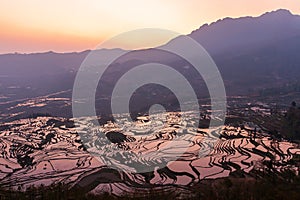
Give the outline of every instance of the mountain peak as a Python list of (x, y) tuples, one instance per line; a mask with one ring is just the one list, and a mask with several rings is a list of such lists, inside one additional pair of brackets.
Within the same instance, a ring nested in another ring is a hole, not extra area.
[(221, 23), (225, 21), (235, 21), (243, 19), (263, 18), (266, 17), (280, 17), (282, 18), (287, 17), (298, 16), (293, 14), (292, 14), (290, 10), (284, 9), (278, 9), (273, 11), (267, 12), (257, 17), (246, 16), (237, 18), (225, 17), (227, 18), (220, 19), (215, 22), (213, 22), (209, 24), (207, 23), (202, 25), (199, 29), (192, 31), (192, 33), (207, 27)]
[(263, 16), (272, 16), (270, 15), (275, 16), (283, 17), (288, 16), (293, 16), (293, 15), (289, 10), (285, 9), (279, 9), (274, 11), (268, 12), (262, 15)]
[(228, 17), (217, 21), (210, 24), (206, 24), (191, 33), (190, 36), (201, 44), (211, 52), (216, 53), (225, 52), (232, 49), (244, 48), (245, 46), (255, 48), (264, 44), (271, 43), (275, 41), (286, 39), (300, 35), (300, 16), (292, 14), (289, 10), (283, 9), (278, 9), (280, 10), (271, 11), (257, 17), (242, 17), (233, 19)]

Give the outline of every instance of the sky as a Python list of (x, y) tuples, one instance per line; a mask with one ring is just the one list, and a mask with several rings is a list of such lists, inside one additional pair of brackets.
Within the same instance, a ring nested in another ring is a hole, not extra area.
[(59, 52), (67, 52), (82, 51), (88, 49), (93, 49), (102, 42), (118, 34), (140, 28), (158, 28), (171, 30), (183, 34), (187, 34), (194, 30), (199, 28), (202, 24), (213, 22), (226, 17), (258, 16), (266, 12), (282, 8), (290, 10), (294, 14), (300, 14), (300, 0), (87, 0), (53, 0), (49, 1), (33, 0), (0, 0), (0, 53), (12, 53), (16, 52), (23, 53), (52, 51)]

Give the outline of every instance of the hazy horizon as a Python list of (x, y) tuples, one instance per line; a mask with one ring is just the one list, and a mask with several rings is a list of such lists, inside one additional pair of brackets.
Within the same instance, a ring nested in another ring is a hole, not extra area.
[(184, 34), (188, 34), (192, 31), (197, 29), (204, 24), (208, 24), (227, 17), (236, 18), (247, 16), (251, 16), (256, 17), (268, 12), (280, 9), (285, 9), (289, 10), (294, 14), (300, 14), (300, 2), (296, 2), (291, 0), (286, 1), (270, 0), (259, 1), (259, 8), (254, 1), (249, 0), (241, 2), (234, 0), (223, 2), (219, 2), (215, 1), (205, 2), (193, 0), (188, 3), (176, 1), (166, 1), (162, 3), (157, 1), (146, 2), (130, 1), (122, 2), (114, 1), (110, 2), (92, 1), (87, 4), (81, 1), (74, 1), (71, 6), (67, 1), (42, 3), (37, 1), (32, 0), (30, 1), (16, 3), (15, 1), (3, 2), (0, 11), (0, 25), (2, 28), (0, 35), (0, 54), (15, 53), (32, 53), (53, 51), (56, 52), (79, 52), (90, 49), (94, 49), (98, 44), (115, 35), (128, 31), (141, 28), (160, 28), (172, 30)]
[[(82, 49), (72, 49), (64, 51), (57, 50), (53, 49), (48, 49), (33, 51), (26, 51), (2, 52), (0, 48), (0, 55), (13, 54), (29, 54), (50, 53), (71, 53), (82, 53), (82, 52), (94, 50), (99, 48), (98, 44), (95, 45), (95, 46), (91, 48), (87, 47)], [(218, 19), (209, 23), (205, 23), (198, 26), (198, 28), (194, 29), (187, 33), (182, 35), (188, 35), (192, 33), (194, 31), (199, 29), (204, 25), (209, 24), (207, 25), (211, 25), (220, 21), (220, 20), (224, 20), (226, 18), (239, 19), (245, 17), (254, 17), (252, 18), (260, 17), (265, 14), (267, 13), (274, 12), (281, 10), (285, 10), (289, 11), (293, 15), (300, 15), (300, 13), (292, 13), (292, 11), (288, 9), (280, 8), (279, 9), (267, 11), (256, 16), (243, 16), (235, 17), (233, 18), (228, 16), (223, 18)], [(120, 41), (120, 43), (114, 44), (116, 46), (110, 46), (102, 48), (102, 47), (99, 49), (116, 49), (131, 50), (133, 49), (126, 45), (129, 44), (130, 46), (130, 43)], [(175, 38), (171, 37), (166, 37), (164, 38), (163, 36), (157, 39), (160, 40), (152, 43), (156, 44), (150, 47), (146, 46), (145, 49), (150, 48), (158, 44), (157, 46), (166, 44), (167, 43), (171, 40)], [(143, 44), (138, 45), (143, 47)], [(144, 39), (140, 41), (145, 41), (145, 39)], [(104, 40), (99, 43), (102, 44), (100, 43), (106, 40)], [(115, 35), (111, 36), (114, 37), (114, 36)], [(1, 37), (0, 40), (1, 42)]]

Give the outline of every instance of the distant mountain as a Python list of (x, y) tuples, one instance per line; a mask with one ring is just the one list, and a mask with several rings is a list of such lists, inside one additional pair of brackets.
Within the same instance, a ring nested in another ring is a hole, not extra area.
[[(22, 54), (17, 53), (9, 54), (4, 54), (0, 55), (0, 93), (13, 99), (32, 97), (49, 94), (50, 93), (65, 90), (72, 90), (73, 84), (77, 71), (84, 60), (91, 51), (87, 50), (82, 52), (64, 53), (46, 52), (42, 53)], [(100, 52), (108, 53), (120, 50), (111, 49), (113, 50), (103, 49)]]
[(284, 89), (285, 85), (295, 84), (299, 84), (300, 76), (300, 16), (291, 14), (289, 10), (280, 10), (269, 12), (257, 17), (244, 17), (236, 19), (226, 18), (213, 23), (209, 25), (202, 25), (199, 29), (194, 31), (189, 35), (203, 45), (214, 59), (225, 81), (227, 93), (232, 95), (253, 93), (270, 88), (279, 88)]
[(81, 63), (89, 52), (88, 50), (80, 53), (57, 53), (51, 52), (28, 54), (8, 54), (0, 55), (0, 93), (8, 100), (12, 100), (22, 98), (34, 97), (72, 88), (74, 78), (77, 70)]
[(0, 55), (0, 65), (1, 69), (0, 72), (0, 76), (19, 77), (26, 77), (26, 76), (30, 77), (63, 73), (67, 71), (73, 70), (77, 70), (81, 63), (90, 51), (86, 51), (78, 53), (63, 53), (47, 52), (43, 53), (23, 54), (17, 54), (19, 53), (11, 54), (6, 54)]
[[(235, 19), (227, 18), (220, 20), (209, 25), (204, 25), (190, 34), (189, 35), (200, 43), (208, 51), (215, 61), (224, 79), (226, 90), (229, 95), (234, 95), (259, 93), (263, 90), (275, 88), (283, 88), (287, 85), (292, 84), (297, 84), (300, 79), (300, 16), (291, 14), (288, 10), (279, 10), (270, 12), (257, 17), (243, 17)], [(10, 91), (12, 87), (29, 87), (33, 90), (26, 92), (21, 89), (22, 97), (42, 95), (52, 92), (63, 90), (72, 89), (73, 82), (77, 71), (80, 65), (90, 51), (85, 51), (78, 53), (57, 53), (51, 52), (32, 54), (10, 54), (0, 55), (0, 92), (5, 95)], [(123, 58), (118, 60), (115, 64), (117, 70), (112, 70), (107, 81), (107, 85), (112, 80), (119, 76), (118, 71), (127, 70), (131, 66), (145, 63), (152, 60), (182, 68), (186, 67), (187, 63), (171, 55), (161, 55), (153, 49), (148, 50), (134, 51)], [(104, 49), (98, 51), (103, 55), (122, 50), (110, 50)], [(19, 98), (18, 94), (11, 94), (9, 98)], [(193, 79), (194, 73), (186, 73), (187, 76)], [(176, 37), (170, 43), (177, 41)]]
[[(198, 29), (189, 34), (189, 35), (205, 48), (215, 61), (220, 71), (226, 86), (226, 91), (228, 95), (260, 94), (265, 90), (277, 92), (286, 90), (286, 86), (290, 91), (291, 85), (300, 86), (300, 58), (299, 54), (300, 50), (300, 15), (293, 15), (289, 10), (279, 9), (279, 10), (266, 13), (258, 17), (243, 17), (235, 19), (229, 18), (222, 19), (209, 25), (205, 24)], [(177, 37), (166, 44), (179, 42)], [(273, 88), (281, 88), (278, 90)]]
[(300, 32), (300, 16), (291, 14), (288, 10), (281, 9), (279, 10), (266, 13), (258, 17), (243, 17), (235, 19), (229, 18), (222, 19), (209, 25), (205, 24), (198, 29), (192, 32), (189, 36), (196, 40), (206, 48), (212, 55), (228, 53), (228, 52), (237, 53), (241, 50), (247, 50), (258, 49), (266, 45), (273, 44), (285, 40), (299, 36)]

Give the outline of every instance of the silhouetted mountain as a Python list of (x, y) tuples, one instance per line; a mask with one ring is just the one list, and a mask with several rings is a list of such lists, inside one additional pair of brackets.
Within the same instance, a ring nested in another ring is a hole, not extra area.
[(31, 77), (47, 75), (51, 75), (55, 74), (62, 73), (72, 70), (77, 70), (81, 63), (90, 51), (86, 51), (78, 53), (59, 53), (51, 52), (28, 54), (17, 54), (19, 53), (12, 54), (8, 54), (0, 55), (0, 68), (1, 66), (0, 76), (17, 77)]
[(276, 43), (280, 41), (300, 35), (300, 16), (291, 14), (290, 11), (281, 9), (280, 10), (269, 12), (257, 17), (242, 17), (237, 19), (227, 18), (220, 20), (209, 25), (205, 24), (198, 29), (189, 34), (192, 38), (196, 40), (205, 47), (208, 52), (213, 55), (226, 53), (230, 52), (235, 54), (242, 50), (258, 49), (266, 45)]
[(259, 91), (269, 88), (282, 87), (287, 84), (296, 83), (300, 77), (300, 58), (297, 53), (300, 52), (300, 16), (291, 14), (289, 10), (279, 10), (270, 12), (257, 17), (243, 17), (238, 19), (226, 18), (213, 23), (209, 25), (202, 25), (199, 29), (192, 32), (190, 36), (199, 42), (210, 54), (214, 59), (222, 75), (226, 85), (227, 92), (230, 94), (246, 94), (250, 92)]
[[(267, 89), (278, 88), (284, 89), (286, 85), (297, 83), (300, 77), (300, 56), (297, 55), (300, 51), (300, 16), (291, 14), (288, 10), (280, 10), (270, 12), (257, 17), (242, 17), (237, 19), (227, 18), (220, 20), (209, 25), (203, 25), (199, 29), (194, 31), (189, 35), (200, 43), (208, 51), (215, 61), (224, 79), (226, 90), (229, 95), (234, 95), (254, 93), (259, 93)], [(18, 86), (34, 88), (29, 92), (19, 91), (22, 97), (39, 95), (62, 90), (72, 89), (73, 82), (77, 71), (81, 63), (90, 51), (86, 51), (79, 53), (67, 53), (61, 54), (52, 52), (33, 54), (12, 54), (0, 55), (0, 85), (0, 89), (3, 94), (7, 93), (6, 88)], [(146, 63), (150, 61), (160, 62), (164, 64), (172, 65), (178, 68), (186, 68), (188, 64), (184, 61), (179, 59), (173, 55), (159, 55), (154, 49), (135, 51), (114, 62), (114, 66), (118, 66), (115, 70), (111, 70), (107, 80), (107, 84), (117, 76), (122, 71), (127, 70), (134, 65)], [(122, 50), (109, 50), (103, 49), (98, 52), (103, 55)], [(195, 74), (186, 72), (186, 77), (193, 81)], [(177, 37), (169, 42), (170, 43), (177, 42)], [(14, 98), (18, 98), (18, 94), (14, 94)]]

